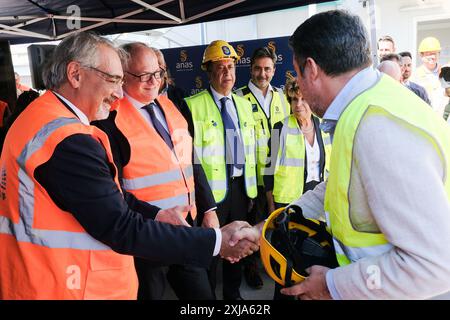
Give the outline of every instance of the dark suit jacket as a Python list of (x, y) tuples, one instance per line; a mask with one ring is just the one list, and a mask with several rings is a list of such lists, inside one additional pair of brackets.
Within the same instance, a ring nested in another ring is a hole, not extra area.
[[(118, 112), (112, 111), (107, 120), (95, 121), (92, 124), (103, 130), (107, 134), (110, 141), (115, 164), (118, 169), (119, 181), (122, 181), (122, 177), (123, 167), (127, 165), (130, 160), (130, 145), (126, 137), (117, 127), (114, 120)], [(203, 219), (204, 213), (209, 210), (216, 207), (216, 204), (211, 190), (206, 178), (206, 176), (200, 163), (194, 161), (195, 155), (195, 150), (193, 150), (193, 164), (196, 201), (197, 210), (198, 214), (196, 219), (196, 223), (188, 219), (188, 221), (191, 225), (196, 224), (200, 225)], [(154, 101), (158, 104), (157, 100)]]
[(135, 199), (132, 195), (125, 193), (129, 205), (113, 180), (115, 169), (113, 164), (109, 163), (105, 150), (101, 144), (89, 135), (81, 134), (76, 134), (68, 137), (58, 144), (51, 158), (35, 170), (35, 178), (46, 191), (55, 204), (61, 209), (71, 213), (75, 218), (91, 236), (112, 248), (116, 252), (145, 258), (163, 264), (189, 264), (205, 267), (210, 265), (216, 237), (214, 229), (182, 227), (156, 222), (152, 218), (157, 214), (157, 208)]

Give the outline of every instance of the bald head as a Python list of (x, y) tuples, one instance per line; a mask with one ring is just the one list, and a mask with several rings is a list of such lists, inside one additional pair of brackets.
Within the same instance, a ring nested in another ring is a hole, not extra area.
[(402, 81), (402, 71), (400, 65), (396, 62), (388, 60), (386, 60), (379, 64), (377, 68), (379, 71), (388, 75), (394, 79), (400, 82)]

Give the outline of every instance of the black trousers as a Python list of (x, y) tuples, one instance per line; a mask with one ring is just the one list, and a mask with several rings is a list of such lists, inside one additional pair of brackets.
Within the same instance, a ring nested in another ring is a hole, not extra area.
[[(268, 217), (268, 206), (266, 194), (264, 186), (258, 186), (258, 193), (256, 199), (253, 200), (253, 205), (252, 209), (247, 216), (247, 220), (249, 224), (254, 225), (262, 221)], [(260, 256), (259, 251), (241, 260), (245, 268), (249, 268), (258, 269), (258, 261), (260, 261)]]
[[(248, 209), (250, 199), (247, 197), (244, 176), (228, 180), (228, 191), (224, 200), (218, 204), (217, 210), (220, 226), (223, 226), (233, 221), (239, 220), (246, 221)], [(222, 258), (223, 266), (223, 294), (224, 300), (231, 300), (240, 297), (240, 293), (239, 289), (241, 284), (242, 276), (242, 269), (241, 262), (232, 264)], [(214, 292), (215, 292), (217, 276), (217, 267), (220, 257), (214, 257), (209, 270), (209, 279)]]
[(138, 300), (161, 300), (163, 298), (168, 282), (179, 300), (215, 300), (215, 296), (212, 291), (208, 277), (207, 269), (189, 265), (178, 265), (162, 266), (141, 258), (135, 258), (135, 265), (139, 281), (138, 296)]
[[(207, 269), (189, 265), (174, 265), (166, 266), (144, 259), (135, 257), (134, 260), (139, 282), (138, 295), (138, 300), (162, 300), (168, 282), (179, 300), (215, 300), (215, 296), (210, 285)], [(192, 219), (189, 214), (186, 220), (191, 226), (197, 226), (197, 221)]]

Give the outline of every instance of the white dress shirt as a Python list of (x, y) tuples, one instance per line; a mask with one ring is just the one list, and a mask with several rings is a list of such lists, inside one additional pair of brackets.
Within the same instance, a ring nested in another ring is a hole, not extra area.
[(64, 97), (61, 95), (53, 91), (52, 91), (55, 95), (65, 102), (69, 108), (73, 111), (82, 123), (86, 125), (90, 125), (90, 123), (86, 115), (72, 103)]
[(313, 181), (320, 181), (320, 150), (317, 139), (317, 135), (315, 133), (314, 138), (314, 142), (312, 147), (304, 136), (304, 141), (306, 148), (306, 157), (307, 161), (306, 165), (307, 171), (306, 183)]
[[(241, 134), (240, 129), (236, 107), (233, 100), (231, 92), (225, 97), (227, 97), (233, 106), (233, 108), (229, 108), (228, 110), (231, 118), (237, 130), (236, 134), (241, 141), (243, 141), (242, 138)], [(221, 111), (221, 104), (220, 100), (225, 96), (219, 93), (211, 86), (211, 90), (213, 97), (214, 100), (219, 110), (220, 113)], [(233, 177), (238, 177), (243, 175), (243, 168), (241, 169), (237, 169), (237, 168), (233, 166), (233, 171), (231, 175)]]
[[(147, 105), (138, 101), (130, 96), (125, 92), (124, 93), (124, 94), (131, 103), (139, 112), (144, 118), (145, 120), (153, 126), (153, 124), (149, 114), (148, 113), (145, 108), (142, 108)], [(155, 102), (153, 107), (155, 114), (157, 118), (169, 134), (169, 129), (162, 110), (160, 108)], [(149, 104), (153, 102), (155, 101), (153, 101), (149, 103)]]
[(264, 111), (266, 115), (267, 118), (270, 118), (270, 108), (274, 92), (273, 87), (269, 84), (266, 96), (264, 96), (262, 90), (261, 90), (250, 80), (248, 84), (248, 87), (253, 94), (257, 100), (259, 104)]

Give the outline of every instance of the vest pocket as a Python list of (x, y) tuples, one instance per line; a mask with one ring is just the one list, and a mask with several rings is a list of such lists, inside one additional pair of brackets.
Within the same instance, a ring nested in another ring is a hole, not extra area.
[(120, 269), (125, 268), (131, 265), (132, 261), (132, 257), (124, 255), (118, 254), (111, 250), (100, 250), (98, 251), (90, 251), (90, 270), (94, 271), (109, 270)]

